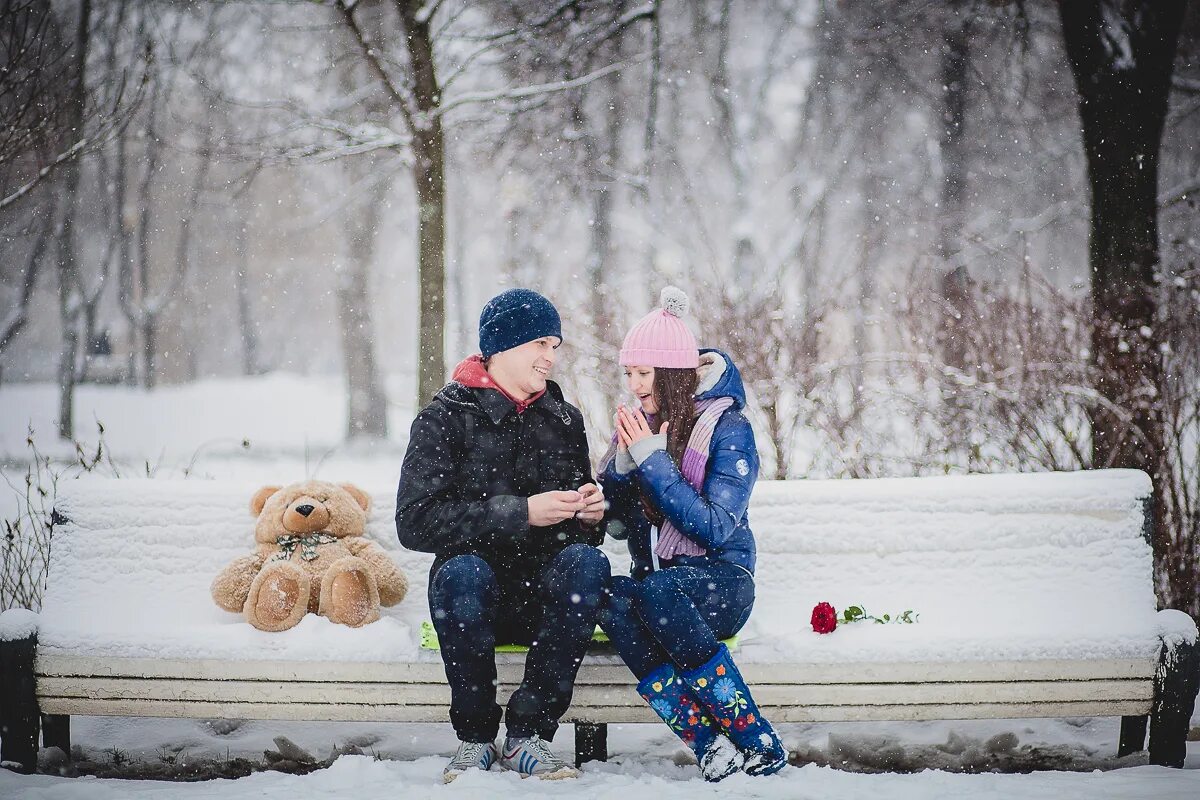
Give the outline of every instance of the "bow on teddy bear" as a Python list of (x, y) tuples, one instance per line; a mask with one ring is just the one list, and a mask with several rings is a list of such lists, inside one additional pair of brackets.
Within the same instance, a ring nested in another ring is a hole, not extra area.
[(381, 547), (364, 536), (370, 499), (354, 485), (310, 481), (283, 487), (268, 486), (257, 491), (251, 502), (251, 512), (257, 517), (254, 553), (234, 560), (214, 579), (211, 589), (214, 601), (224, 610), (242, 613), (250, 624), (263, 631), (284, 631), (296, 625), (308, 611), (337, 622), (356, 628), (379, 619), (379, 607), (397, 605), (407, 593), (407, 579)]

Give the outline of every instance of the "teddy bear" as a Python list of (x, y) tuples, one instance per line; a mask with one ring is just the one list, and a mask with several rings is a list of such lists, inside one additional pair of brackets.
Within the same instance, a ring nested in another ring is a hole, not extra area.
[(364, 536), (370, 498), (354, 485), (307, 481), (284, 487), (266, 486), (255, 492), (249, 508), (255, 517), (255, 553), (235, 559), (212, 581), (211, 592), (216, 604), (227, 611), (242, 613), (251, 625), (263, 631), (284, 631), (296, 625), (309, 611), (339, 623), (356, 628), (379, 619), (379, 607), (397, 605), (407, 593), (407, 578), (380, 546)]

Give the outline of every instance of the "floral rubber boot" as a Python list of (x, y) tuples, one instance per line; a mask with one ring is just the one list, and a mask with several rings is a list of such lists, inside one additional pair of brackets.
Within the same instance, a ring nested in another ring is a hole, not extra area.
[(717, 782), (739, 770), (744, 759), (733, 743), (714, 726), (710, 717), (704, 714), (697, 699), (677, 675), (671, 665), (667, 664), (655, 669), (639, 683), (637, 688), (640, 695), (694, 754), (706, 781)]
[(780, 771), (787, 763), (788, 754), (773, 726), (762, 716), (748, 688), (725, 645), (721, 644), (717, 652), (707, 663), (695, 670), (680, 675), (699, 699), (701, 705), (724, 731), (745, 757), (744, 771), (752, 775), (767, 775)]

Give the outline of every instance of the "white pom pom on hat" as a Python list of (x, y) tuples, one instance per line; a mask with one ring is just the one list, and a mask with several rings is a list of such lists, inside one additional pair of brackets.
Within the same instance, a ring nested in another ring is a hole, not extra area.
[(690, 302), (686, 293), (678, 287), (668, 285), (661, 290), (659, 304), (662, 309), (676, 317), (683, 318), (688, 314), (690, 307)]
[(664, 368), (695, 368), (699, 366), (699, 355), (696, 340), (688, 327), (681, 318), (688, 313), (690, 305), (687, 295), (679, 287), (667, 286), (660, 292), (660, 308), (656, 308), (636, 323), (625, 337), (620, 353), (619, 363), (623, 366), (646, 366)]

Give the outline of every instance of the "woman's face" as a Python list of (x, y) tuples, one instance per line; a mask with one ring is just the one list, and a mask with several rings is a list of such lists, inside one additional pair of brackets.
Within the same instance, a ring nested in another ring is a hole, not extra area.
[(653, 384), (655, 371), (653, 367), (645, 366), (625, 366), (624, 371), (627, 387), (639, 400), (642, 410), (647, 414), (654, 414), (658, 412), (658, 408), (653, 396)]

